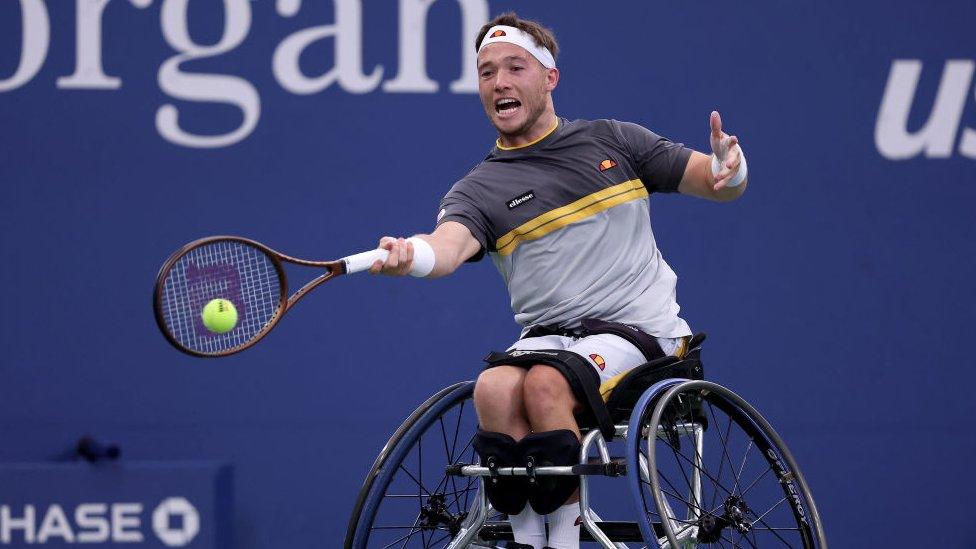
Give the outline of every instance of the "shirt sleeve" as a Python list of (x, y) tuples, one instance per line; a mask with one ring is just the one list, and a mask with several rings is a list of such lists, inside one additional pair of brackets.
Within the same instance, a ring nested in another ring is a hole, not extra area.
[(635, 168), (648, 192), (676, 192), (690, 158), (692, 150), (679, 143), (675, 143), (637, 124), (626, 122), (611, 121), (614, 132), (633, 160)]
[(441, 201), (436, 223), (437, 227), (443, 223), (449, 221), (457, 222), (465, 226), (479, 243), (481, 248), (476, 254), (466, 261), (475, 262), (482, 259), (487, 249), (490, 236), (490, 223), (483, 211), (475, 205), (476, 201), (472, 197), (470, 192), (465, 192), (463, 180), (455, 185)]

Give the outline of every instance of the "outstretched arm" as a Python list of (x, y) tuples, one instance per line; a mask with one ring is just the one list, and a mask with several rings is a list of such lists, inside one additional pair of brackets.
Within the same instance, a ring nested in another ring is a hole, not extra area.
[[(434, 268), (426, 278), (436, 278), (450, 274), (480, 250), (481, 246), (467, 227), (458, 222), (446, 221), (436, 228), (433, 233), (413, 236), (428, 243), (433, 251), (435, 260)], [(385, 262), (376, 261), (368, 271), (373, 274), (383, 274), (395, 276), (401, 276), (409, 273), (413, 263), (414, 253), (414, 244), (405, 239), (385, 236), (380, 241), (378, 247), (390, 252)]]
[(715, 166), (720, 169), (714, 174), (712, 157), (696, 151), (692, 153), (678, 188), (681, 193), (716, 201), (731, 201), (742, 195), (747, 185), (747, 178), (735, 186), (729, 186), (741, 169), (745, 169), (742, 151), (736, 136), (730, 136), (722, 131), (721, 117), (717, 111), (712, 111), (710, 118), (711, 135), (710, 140), (712, 151), (718, 162)]

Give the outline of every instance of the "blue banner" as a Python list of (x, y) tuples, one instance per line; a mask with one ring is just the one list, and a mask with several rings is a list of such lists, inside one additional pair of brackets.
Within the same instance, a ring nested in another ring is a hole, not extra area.
[(213, 463), (143, 463), (136, 462), (121, 465), (21, 464), (0, 465), (0, 547), (70, 547), (79, 544), (95, 547), (176, 547), (221, 549), (232, 547), (232, 475), (230, 467)]
[[(490, 151), (496, 137), (477, 96), (474, 36), (487, 19), (510, 8), (553, 28), (560, 42), (560, 81), (553, 95), (558, 116), (630, 120), (707, 153), (709, 112), (717, 109), (749, 157), (749, 189), (734, 203), (716, 204), (680, 195), (651, 196), (652, 226), (663, 256), (679, 275), (677, 302), (693, 330), (707, 332), (705, 374), (751, 401), (776, 425), (804, 469), (836, 547), (899, 547), (922, 509), (940, 509), (923, 545), (971, 547), (976, 531), (962, 497), (971, 481), (933, 482), (976, 458), (976, 404), (964, 388), (976, 379), (966, 344), (975, 321), (976, 237), (976, 59), (972, 29), (976, 8), (972, 1), (646, 2), (454, 0), (276, 0), (6, 0), (0, 4), (0, 270), (0, 431), (1, 462), (42, 462), (60, 455), (84, 432), (119, 442), (126, 460), (219, 460), (235, 467), (233, 536), (237, 548), (338, 546), (368, 466), (401, 420), (441, 386), (478, 376), (485, 353), (511, 344), (518, 336), (503, 283), (488, 261), (466, 266), (450, 277), (432, 281), (355, 275), (331, 282), (302, 299), (260, 345), (227, 359), (204, 360), (180, 354), (159, 334), (149, 305), (153, 282), (162, 261), (183, 244), (211, 234), (245, 235), (298, 258), (330, 260), (374, 247), (382, 235), (406, 236), (432, 230), (440, 198)], [(115, 528), (160, 546), (151, 517), (167, 498), (186, 498), (202, 516), (195, 544), (219, 547), (211, 518), (216, 496), (167, 487), (176, 473), (138, 469), (139, 486), (112, 486), (108, 469), (103, 484), (5, 501), (11, 544), (26, 543), (26, 505), (33, 505), (32, 536), (54, 545)], [(0, 497), (16, 479), (24, 489), (75, 474), (54, 467), (50, 473), (3, 473)], [(612, 496), (600, 512), (626, 519), (631, 503)], [(293, 290), (320, 272), (298, 266), (288, 271)]]

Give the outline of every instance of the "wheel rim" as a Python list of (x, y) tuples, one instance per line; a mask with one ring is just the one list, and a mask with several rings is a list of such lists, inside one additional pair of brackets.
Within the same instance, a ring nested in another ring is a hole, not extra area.
[[(645, 517), (661, 523), (669, 545), (673, 547), (696, 546), (733, 547), (824, 547), (819, 520), (804, 481), (792, 457), (772, 429), (759, 414), (734, 393), (709, 382), (698, 381), (684, 383), (667, 391), (658, 401), (646, 425), (660, 436), (645, 437), (639, 449), (652, 474), (640, 480)], [(695, 424), (706, 427), (701, 432), (701, 452), (694, 442)], [(696, 475), (701, 489), (695, 490)]]
[(384, 468), (388, 470), (375, 488), (376, 497), (375, 512), (366, 531), (364, 548), (445, 548), (457, 534), (477, 498), (478, 486), (477, 478), (445, 475), (445, 468), (450, 464), (478, 462), (471, 441), (477, 429), (477, 421), (469, 394), (456, 400), (442, 410), (436, 408), (420, 420), (400, 441), (405, 447), (394, 450)]

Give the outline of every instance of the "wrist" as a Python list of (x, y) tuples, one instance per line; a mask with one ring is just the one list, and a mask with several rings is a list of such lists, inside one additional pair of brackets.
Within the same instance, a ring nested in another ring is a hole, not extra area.
[[(745, 180), (747, 176), (747, 166), (746, 159), (740, 146), (739, 150), (740, 160), (737, 172), (730, 177), (725, 183), (725, 187), (732, 188), (741, 185)], [(713, 152), (711, 159), (711, 168), (713, 177), (717, 177), (723, 168), (722, 163)]]
[(425, 277), (433, 271), (436, 261), (434, 251), (432, 247), (427, 241), (417, 237), (411, 237), (406, 240), (412, 244), (414, 249), (412, 266), (410, 272), (413, 277)]

